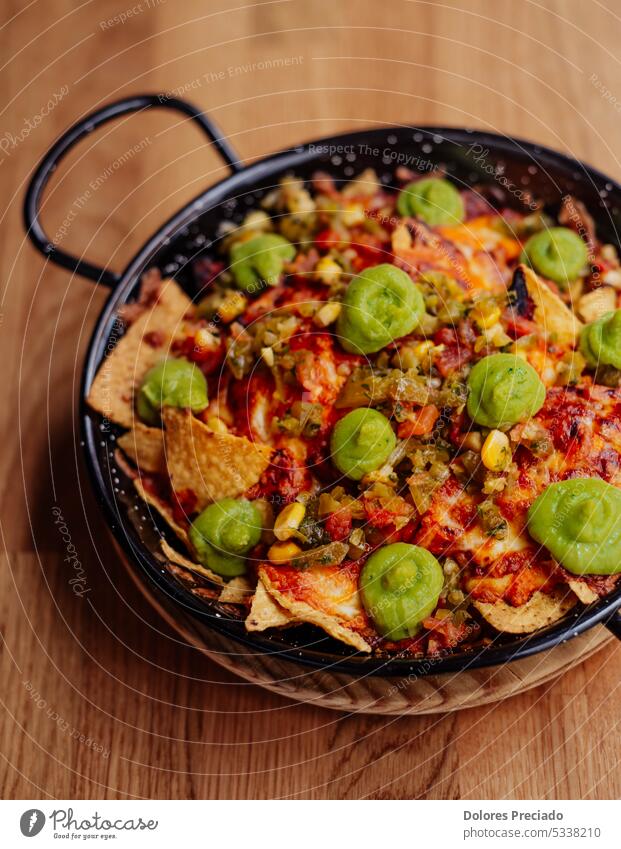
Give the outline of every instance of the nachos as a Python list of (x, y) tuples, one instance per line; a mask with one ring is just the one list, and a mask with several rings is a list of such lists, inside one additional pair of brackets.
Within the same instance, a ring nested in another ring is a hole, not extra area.
[(139, 299), (124, 310), (126, 332), (100, 367), (87, 399), (93, 409), (121, 428), (117, 448), (139, 494), (172, 531), (162, 542), (162, 558), (175, 577), (187, 577), (199, 596), (219, 599), (244, 618), (249, 633), (309, 624), (358, 652), (423, 656), (489, 644), (501, 634), (528, 634), (556, 622), (577, 605), (591, 603), (615, 589), (621, 569), (621, 271), (615, 247), (598, 241), (592, 219), (579, 201), (566, 197), (554, 218), (533, 203), (528, 213), (488, 202), (484, 193), (458, 187), (439, 172), (423, 177), (400, 168), (398, 189), (385, 187), (371, 170), (342, 187), (320, 172), (309, 183), (287, 176), (240, 224), (223, 224), (215, 251), (194, 263), (195, 297), (153, 269), (145, 276)]

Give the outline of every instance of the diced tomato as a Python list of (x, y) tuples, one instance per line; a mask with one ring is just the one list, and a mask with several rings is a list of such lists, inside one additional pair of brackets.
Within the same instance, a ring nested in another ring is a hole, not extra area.
[(449, 439), (455, 446), (461, 446), (465, 434), (464, 430), (466, 426), (466, 414), (464, 410), (453, 414), (450, 421), (449, 434), (448, 433)]
[(201, 346), (196, 343), (194, 334), (190, 334), (180, 341), (175, 342), (172, 347), (175, 354), (199, 365), (204, 374), (208, 375), (212, 373), (221, 366), (226, 354), (226, 347), (223, 339), (214, 337), (216, 344), (209, 346)]
[(315, 238), (315, 244), (320, 251), (327, 252), (332, 249), (337, 247), (343, 243), (342, 237), (335, 231), (329, 228), (321, 231)]
[(329, 515), (325, 522), (325, 527), (327, 532), (333, 541), (341, 541), (346, 539), (351, 532), (352, 526), (352, 517), (351, 512), (348, 508), (343, 507)]
[(413, 436), (424, 435), (430, 433), (433, 429), (436, 421), (440, 414), (438, 409), (434, 404), (422, 407), (413, 413), (411, 418), (398, 425), (398, 434), (399, 438), (407, 438)]
[(533, 334), (538, 332), (538, 325), (530, 319), (521, 315), (514, 309), (510, 309), (505, 311), (503, 318), (506, 320), (507, 332), (510, 337), (514, 339), (518, 339), (524, 336)]
[(393, 257), (393, 252), (388, 244), (383, 242), (370, 234), (363, 232), (356, 232), (356, 234), (352, 234), (350, 246), (357, 254), (357, 258), (353, 262), (354, 269), (359, 272), (367, 268), (383, 262), (391, 262)]
[(447, 326), (438, 330), (433, 336), (434, 344), (443, 346), (442, 350), (434, 357), (434, 363), (443, 377), (447, 376), (451, 373), (462, 368), (472, 358), (473, 350), (467, 334), (458, 332), (458, 328), (451, 326)]

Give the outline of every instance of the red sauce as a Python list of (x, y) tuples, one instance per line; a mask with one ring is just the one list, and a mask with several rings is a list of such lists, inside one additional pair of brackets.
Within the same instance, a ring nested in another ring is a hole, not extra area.
[(148, 332), (144, 335), (143, 339), (146, 344), (153, 348), (157, 348), (162, 346), (165, 342), (166, 338), (162, 332), (156, 330)]
[(275, 504), (280, 505), (291, 503), (301, 491), (311, 489), (311, 477), (305, 465), (300, 465), (287, 449), (281, 448), (275, 451), (268, 467), (257, 484), (250, 488), (246, 496), (251, 499), (263, 498)]
[(346, 508), (341, 508), (328, 516), (325, 522), (325, 529), (333, 541), (341, 541), (347, 539), (351, 532), (352, 528), (352, 518), (351, 511)]
[(433, 340), (436, 345), (443, 345), (444, 349), (434, 357), (434, 363), (443, 377), (447, 376), (451, 373), (462, 368), (468, 362), (473, 358), (473, 338), (472, 329), (461, 322), (458, 327), (448, 326), (440, 328), (433, 336)]
[(179, 524), (184, 525), (189, 522), (189, 516), (196, 512), (197, 504), (197, 497), (194, 491), (190, 489), (186, 489), (178, 491), (173, 491), (172, 496), (172, 510), (175, 521)]

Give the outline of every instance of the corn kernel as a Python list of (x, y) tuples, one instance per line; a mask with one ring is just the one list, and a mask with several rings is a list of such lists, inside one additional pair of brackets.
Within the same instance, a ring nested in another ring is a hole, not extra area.
[(306, 513), (306, 509), (304, 505), (298, 502), (294, 502), (284, 507), (276, 518), (273, 530), (274, 534), (279, 541), (284, 541), (290, 539), (298, 529)]
[(433, 342), (429, 340), (426, 340), (415, 345), (413, 350), (416, 357), (420, 360), (424, 359), (430, 352), (433, 347)]
[(218, 310), (221, 320), (226, 323), (230, 322), (246, 310), (247, 303), (247, 299), (241, 292), (232, 292), (222, 302)]
[(278, 564), (283, 564), (288, 562), (295, 557), (302, 553), (302, 549), (295, 543), (288, 541), (273, 544), (268, 551), (268, 559), (272, 562)]
[(271, 368), (274, 364), (275, 360), (273, 347), (262, 347), (261, 350), (261, 356), (266, 365)]
[(338, 318), (342, 308), (341, 304), (337, 302), (328, 302), (320, 308), (314, 317), (314, 323), (322, 327), (326, 327), (334, 322)]
[(496, 306), (491, 307), (487, 305), (478, 305), (473, 311), (473, 318), (477, 325), (481, 329), (489, 329), (499, 321), (501, 313), (499, 308)]
[(212, 415), (207, 418), (206, 424), (213, 431), (219, 433), (228, 433), (228, 428), (224, 421), (220, 417), (216, 415)]
[(492, 430), (486, 438), (481, 451), (481, 459), (486, 468), (491, 471), (498, 472), (503, 471), (507, 466), (512, 458), (509, 440), (506, 434), (498, 430)]
[(499, 348), (504, 347), (512, 342), (511, 338), (505, 332), (500, 324), (496, 324), (487, 335), (489, 340), (493, 346)]
[(331, 284), (338, 280), (342, 270), (341, 266), (336, 261), (326, 255), (318, 261), (315, 267), (315, 274), (322, 283)]
[(345, 226), (348, 227), (363, 223), (365, 219), (365, 211), (362, 205), (358, 203), (348, 203), (342, 211), (342, 221)]
[(195, 333), (194, 340), (194, 344), (199, 348), (216, 348), (218, 343), (214, 335), (206, 328), (201, 328)]

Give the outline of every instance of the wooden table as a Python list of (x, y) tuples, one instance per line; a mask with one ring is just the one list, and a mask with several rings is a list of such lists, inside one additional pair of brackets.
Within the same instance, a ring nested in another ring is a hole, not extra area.
[[(25, 182), (33, 165), (60, 132), (88, 110), (111, 99), (143, 90), (176, 90), (210, 111), (248, 160), (302, 139), (370, 125), (413, 123), (464, 124), (524, 136), (573, 153), (619, 178), (620, 59), (621, 22), (613, 0), (446, 2), (349, 2), (282, 0), (254, 4), (165, 0), (35, 1), (5, 4), (1, 33), (4, 101), (0, 148), (3, 212), (0, 360), (4, 402), (0, 408), (2, 463), (1, 684), (0, 777), (4, 797), (147, 797), (602, 798), (619, 796), (618, 690), (621, 650), (613, 644), (556, 682), (497, 705), (438, 717), (389, 719), (339, 715), (288, 702), (234, 679), (181, 642), (147, 607), (118, 562), (80, 467), (74, 409), (85, 346), (106, 292), (44, 263), (24, 241), (20, 210)], [(51, 233), (62, 233), (63, 245), (118, 270), (164, 218), (224, 172), (194, 129), (161, 112), (129, 120), (83, 144), (61, 169), (49, 194), (44, 217)], [(75, 594), (76, 560), (81, 562), (88, 592)]]

